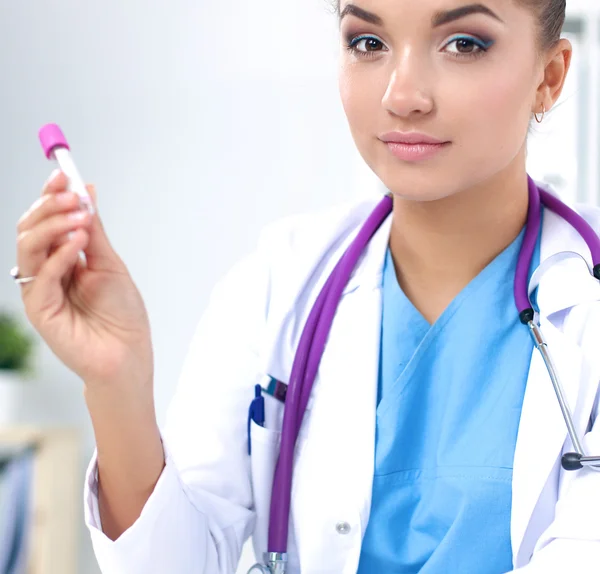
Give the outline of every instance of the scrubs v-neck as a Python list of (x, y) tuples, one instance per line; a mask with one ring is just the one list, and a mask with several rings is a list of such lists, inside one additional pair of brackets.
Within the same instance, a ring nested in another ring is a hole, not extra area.
[[(524, 236), (524, 228), (516, 239), (472, 280), (453, 300), (434, 324), (430, 325), (404, 294), (398, 283), (389, 247), (386, 256), (383, 275), (382, 336), (376, 426), (375, 466), (371, 512), (363, 543), (358, 574), (378, 573), (429, 574), (499, 574), (512, 570), (512, 553), (510, 535), (512, 468), (518, 428), (533, 346), (528, 330), (519, 320), (513, 293), (513, 284), (519, 252)], [(539, 264), (539, 235), (528, 276)]]

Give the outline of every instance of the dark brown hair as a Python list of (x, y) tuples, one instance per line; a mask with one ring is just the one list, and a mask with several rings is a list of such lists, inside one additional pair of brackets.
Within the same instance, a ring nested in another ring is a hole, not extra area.
[[(561, 33), (565, 20), (566, 4), (566, 0), (512, 0), (516, 3), (532, 10), (538, 22), (538, 46), (542, 52), (552, 47), (559, 41)], [(340, 0), (333, 0), (335, 9), (339, 16), (340, 8)]]
[(558, 43), (565, 20), (566, 4), (566, 0), (514, 0), (519, 4), (533, 10), (538, 22), (538, 44), (543, 52)]

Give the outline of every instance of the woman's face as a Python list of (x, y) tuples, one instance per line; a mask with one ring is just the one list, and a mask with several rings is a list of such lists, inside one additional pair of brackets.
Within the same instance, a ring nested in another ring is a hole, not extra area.
[[(478, 11), (452, 12), (467, 6), (469, 0), (340, 0), (340, 26), (342, 49), (339, 82), (341, 97), (352, 135), (362, 157), (389, 190), (403, 198), (421, 200), (440, 199), (482, 183), (502, 171), (524, 165), (525, 143), (532, 110), (536, 110), (536, 89), (543, 80), (544, 71), (536, 51), (536, 24), (533, 13), (509, 0), (481, 0)], [(420, 132), (445, 142), (430, 158), (397, 157), (381, 139), (387, 132)]]

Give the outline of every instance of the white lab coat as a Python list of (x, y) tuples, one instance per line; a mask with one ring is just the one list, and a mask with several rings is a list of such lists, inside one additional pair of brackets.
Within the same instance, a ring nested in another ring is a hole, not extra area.
[[(380, 197), (335, 206), (325, 211), (282, 219), (264, 229), (255, 251), (239, 263), (217, 284), (192, 342), (162, 434), (167, 457), (166, 467), (137, 522), (113, 543), (99, 529), (95, 457), (90, 464), (85, 491), (85, 512), (98, 562), (105, 574), (233, 574), (245, 541), (251, 535), (259, 557), (266, 548), (270, 493), (284, 407), (268, 396), (266, 429), (252, 423), (252, 457), (247, 456), (246, 431), (248, 408), (255, 383), (263, 383), (267, 374), (287, 383), (301, 332), (311, 307), (331, 270)], [(390, 231), (391, 215), (372, 239), (343, 292), (297, 444), (289, 544), (291, 574), (351, 574), (357, 571), (363, 535), (369, 518), (374, 460), (374, 437), (380, 338), (382, 269)], [(600, 473), (587, 469), (566, 473), (560, 466), (560, 455), (571, 448), (556, 397), (538, 350), (533, 351), (515, 453), (511, 529), (514, 569), (523, 574), (593, 571), (600, 567)], [(574, 421), (589, 454), (600, 454), (600, 424), (592, 425), (597, 416), (600, 373), (600, 287), (581, 261), (571, 259), (555, 263), (542, 277), (538, 293), (542, 326), (574, 412)], [(568, 250), (579, 252), (589, 260), (589, 251), (580, 236), (562, 219), (547, 211), (544, 220), (540, 259)], [(597, 231), (600, 227), (600, 209), (576, 206)]]

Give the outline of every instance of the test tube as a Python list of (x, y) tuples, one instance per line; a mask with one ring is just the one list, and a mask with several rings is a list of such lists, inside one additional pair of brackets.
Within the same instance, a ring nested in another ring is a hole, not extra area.
[(61, 170), (67, 176), (68, 182), (67, 190), (76, 193), (80, 199), (80, 207), (88, 210), (92, 216), (95, 212), (92, 199), (88, 193), (83, 180), (81, 177), (72, 157), (68, 143), (62, 131), (58, 125), (51, 123), (43, 126), (39, 131), (39, 137), (44, 153), (49, 160), (55, 160)]

